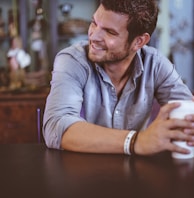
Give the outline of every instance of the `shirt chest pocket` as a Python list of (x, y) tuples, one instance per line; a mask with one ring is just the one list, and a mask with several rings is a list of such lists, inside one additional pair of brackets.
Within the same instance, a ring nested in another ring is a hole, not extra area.
[(127, 109), (126, 116), (127, 114), (127, 127), (129, 130), (132, 129), (137, 130), (141, 129), (146, 121), (147, 120), (148, 120), (152, 110), (152, 103), (146, 102), (139, 102), (141, 103), (137, 103), (130, 106)]

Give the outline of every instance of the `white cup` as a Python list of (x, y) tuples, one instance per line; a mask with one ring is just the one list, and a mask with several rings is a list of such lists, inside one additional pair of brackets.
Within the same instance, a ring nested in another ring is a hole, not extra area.
[[(190, 100), (172, 100), (167, 103), (169, 103), (178, 102), (182, 104), (177, 108), (173, 109), (170, 113), (169, 118), (171, 118), (184, 119), (186, 115), (190, 114), (194, 114), (194, 102)], [(188, 154), (183, 154), (175, 152), (172, 152), (172, 156), (173, 158), (182, 159), (186, 159), (193, 158), (194, 156), (194, 148), (193, 146), (189, 146), (186, 142), (182, 141), (173, 141), (173, 143), (181, 147), (188, 149), (191, 152)]]

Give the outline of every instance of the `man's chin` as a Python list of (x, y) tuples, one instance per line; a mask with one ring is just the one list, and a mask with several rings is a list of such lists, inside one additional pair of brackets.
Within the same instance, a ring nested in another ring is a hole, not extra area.
[(102, 62), (102, 59), (99, 57), (95, 55), (89, 53), (88, 56), (89, 59), (93, 62), (99, 63)]

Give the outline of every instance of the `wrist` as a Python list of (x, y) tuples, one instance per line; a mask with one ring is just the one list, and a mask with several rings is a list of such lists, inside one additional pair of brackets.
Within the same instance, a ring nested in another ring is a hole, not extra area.
[(134, 144), (134, 152), (138, 155), (145, 155), (149, 154), (147, 148), (148, 143), (147, 142), (145, 139), (144, 134), (143, 132), (139, 132), (137, 138), (136, 136), (136, 140)]
[(134, 148), (136, 140), (138, 135), (137, 131), (131, 130), (127, 135), (124, 142), (124, 153), (128, 155), (134, 155), (135, 153), (135, 148)]

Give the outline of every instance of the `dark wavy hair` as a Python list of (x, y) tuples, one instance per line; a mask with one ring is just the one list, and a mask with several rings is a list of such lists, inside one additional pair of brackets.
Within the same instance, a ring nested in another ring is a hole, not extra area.
[(156, 27), (158, 15), (158, 8), (156, 0), (101, 0), (100, 2), (104, 7), (106, 10), (110, 10), (117, 13), (124, 14), (128, 15), (129, 19), (128, 23), (129, 41), (130, 42), (132, 42), (135, 37), (147, 33), (151, 36), (153, 32)]

